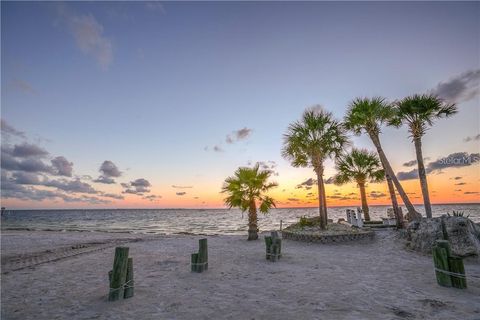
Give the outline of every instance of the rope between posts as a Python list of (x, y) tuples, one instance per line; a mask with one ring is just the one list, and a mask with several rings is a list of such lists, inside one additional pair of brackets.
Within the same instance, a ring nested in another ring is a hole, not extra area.
[(191, 265), (198, 266), (203, 266), (208, 264), (208, 262), (203, 262), (201, 263), (191, 263)]
[[(467, 278), (466, 274), (464, 274), (456, 273), (441, 269), (437, 268), (434, 268), (434, 270), (448, 275), (453, 276), (460, 278), (466, 279)], [(469, 280), (471, 278), (480, 279), (480, 276), (472, 275), (469, 274), (468, 276)]]
[(130, 285), (131, 282), (133, 282), (133, 278), (132, 280), (130, 280), (124, 283), (124, 284), (117, 288), (111, 288), (110, 286), (110, 292), (113, 292), (118, 290), (125, 289), (134, 288), (134, 285)]

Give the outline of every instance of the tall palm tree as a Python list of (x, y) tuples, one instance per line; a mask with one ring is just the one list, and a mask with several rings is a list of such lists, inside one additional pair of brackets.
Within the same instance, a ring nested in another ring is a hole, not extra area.
[(276, 207), (273, 199), (265, 194), (272, 188), (278, 185), (274, 182), (267, 182), (273, 172), (266, 170), (259, 170), (258, 162), (253, 168), (243, 167), (238, 168), (232, 176), (226, 179), (221, 192), (228, 194), (224, 201), (229, 208), (235, 207), (239, 208), (244, 212), (248, 210), (248, 240), (254, 240), (258, 239), (257, 208), (257, 202), (259, 205), (259, 211), (265, 214), (273, 207)]
[(366, 197), (365, 186), (368, 181), (374, 183), (383, 181), (385, 178), (385, 174), (379, 158), (376, 153), (368, 151), (364, 149), (359, 149), (353, 148), (350, 153), (343, 154), (336, 159), (336, 168), (338, 172), (334, 177), (334, 184), (342, 185), (351, 182), (356, 182), (360, 190), (361, 199), (363, 212), (364, 212), (366, 221), (370, 221), (369, 210)]
[(422, 152), (422, 137), (426, 132), (430, 126), (432, 126), (435, 120), (448, 117), (454, 115), (458, 111), (456, 106), (445, 102), (437, 96), (432, 94), (422, 94), (424, 95), (415, 94), (395, 103), (395, 107), (396, 115), (391, 124), (398, 126), (404, 124), (408, 126), (408, 130), (415, 146), (419, 177), (424, 203), (427, 218), (432, 218), (432, 212), (428, 189), (428, 185)]
[(320, 228), (325, 230), (327, 223), (327, 208), (324, 181), (323, 179), (324, 169), (324, 162), (327, 158), (338, 156), (348, 143), (348, 138), (343, 125), (338, 121), (334, 119), (332, 114), (318, 106), (306, 110), (300, 120), (290, 124), (284, 138), (282, 153), (283, 157), (290, 161), (294, 167), (312, 167), (317, 177), (319, 207), (320, 223)]
[[(347, 111), (344, 121), (346, 127), (357, 135), (366, 132), (375, 146), (385, 171), (387, 180), (391, 180), (402, 199), (408, 211), (408, 215), (414, 220), (422, 217), (415, 209), (397, 178), (382, 148), (379, 136), (381, 132), (381, 126), (390, 122), (394, 115), (394, 109), (388, 104), (384, 98), (378, 97), (373, 98), (357, 98), (351, 102)], [(396, 201), (395, 192), (389, 182), (389, 189), (397, 220), (397, 226), (402, 224), (403, 218), (395, 204)]]

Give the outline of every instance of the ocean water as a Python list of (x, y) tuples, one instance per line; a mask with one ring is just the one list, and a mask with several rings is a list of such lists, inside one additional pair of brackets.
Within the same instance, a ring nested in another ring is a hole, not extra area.
[[(101, 210), (12, 210), (3, 215), (1, 219), (1, 226), (2, 230), (13, 229), (21, 229), (67, 231), (93, 231), (139, 233), (172, 234), (186, 233), (211, 235), (220, 234), (245, 234), (247, 229), (247, 214), (235, 209), (113, 209), (115, 210), (105, 209)], [(258, 214), (260, 230), (266, 230), (279, 229), (281, 219), (284, 227), (299, 220), (301, 216), (313, 217), (318, 215), (318, 208), (287, 208), (283, 209), (274, 209), (266, 215)], [(480, 204), (456, 204), (452, 205), (436, 205), (432, 207), (434, 216), (439, 216), (455, 210), (462, 211), (475, 222), (480, 222)], [(352, 207), (330, 207), (327, 216), (335, 221), (339, 218), (345, 218), (345, 210)], [(370, 214), (374, 221), (386, 216), (386, 206), (371, 206)], [(418, 207), (419, 212), (423, 212), (423, 207)]]

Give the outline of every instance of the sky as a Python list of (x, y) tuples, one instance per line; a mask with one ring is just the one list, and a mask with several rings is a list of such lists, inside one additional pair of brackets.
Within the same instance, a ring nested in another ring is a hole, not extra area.
[[(258, 162), (273, 172), (272, 179), (280, 185), (271, 192), (279, 207), (316, 206), (316, 188), (307, 181), (315, 177), (312, 168), (294, 168), (281, 155), (283, 136), (289, 124), (299, 119), (306, 108), (320, 104), (341, 121), (349, 103), (356, 97), (382, 96), (391, 101), (416, 93), (434, 93), (458, 106), (459, 113), (450, 118), (437, 121), (422, 139), (432, 203), (480, 203), (480, 2), (15, 2), (1, 1), (1, 36), (2, 206), (13, 208), (223, 208), (222, 183), (240, 166), (250, 166)], [(407, 128), (382, 128), (381, 142), (388, 157), (413, 203), (422, 203), (421, 192), (414, 171), (415, 152)], [(354, 184), (339, 186), (329, 183), (326, 188), (328, 206), (359, 205), (358, 187)], [(390, 203), (385, 182), (367, 185), (368, 200), (371, 205)], [(367, 136), (351, 136), (352, 146), (374, 150)], [(335, 174), (334, 160), (326, 160), (325, 181)]]

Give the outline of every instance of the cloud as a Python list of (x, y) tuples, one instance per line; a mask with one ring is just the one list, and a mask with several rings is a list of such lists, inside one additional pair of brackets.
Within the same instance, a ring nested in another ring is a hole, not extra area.
[(329, 178), (324, 181), (325, 184), (333, 184), (334, 182), (334, 178), (333, 176)]
[(480, 134), (476, 134), (478, 135), (472, 136), (470, 138), (470, 136), (463, 139), (464, 142), (476, 141), (480, 140)]
[(460, 182), (455, 184), (457, 186), (465, 185), (468, 184), (464, 182)]
[(162, 198), (162, 196), (158, 195), (148, 195), (141, 198), (147, 200), (148, 200), (152, 202), (158, 201), (158, 200)]
[(440, 82), (433, 91), (433, 93), (450, 102), (458, 103), (463, 101), (467, 101), (471, 99), (480, 93), (479, 85), (480, 83), (480, 69), (475, 70), (471, 70), (452, 78), (445, 82)]
[(294, 202), (297, 202), (302, 201), (300, 199), (296, 198), (289, 198), (286, 200)]
[(318, 182), (315, 179), (311, 178), (309, 178), (296, 186), (297, 190), (298, 189), (304, 188), (308, 190), (309, 189)]
[(450, 178), (450, 180), (460, 180), (463, 178), (461, 176), (458, 176)]
[(114, 184), (115, 182), (116, 181), (112, 178), (107, 177), (103, 176), (99, 176), (97, 179), (93, 180), (93, 182), (105, 184)]
[(185, 186), (173, 185), (170, 187), (178, 189), (189, 189), (194, 187), (192, 186)]
[[(279, 174), (276, 170), (277, 166), (278, 166), (276, 162), (271, 160), (267, 161), (261, 161), (257, 162), (257, 163), (261, 169), (267, 171), (271, 172), (274, 176), (279, 176)], [(249, 161), (250, 164), (247, 165), (251, 165), (251, 162)]]
[(50, 187), (54, 187), (61, 190), (68, 192), (75, 193), (83, 193), (96, 194), (97, 192), (90, 184), (83, 182), (78, 179), (72, 181), (68, 181), (68, 180), (63, 179), (61, 180), (50, 180), (43, 183), (42, 185)]
[(37, 173), (25, 172), (20, 171), (12, 172), (12, 176), (13, 180), (16, 184), (25, 185), (37, 185), (41, 184), (41, 182)]
[(72, 176), (73, 166), (73, 162), (68, 161), (65, 157), (61, 156), (58, 156), (51, 160), (52, 165), (54, 170), (54, 174), (57, 175), (70, 177)]
[(176, 192), (177, 197), (178, 196), (182, 196), (188, 194), (185, 192)]
[(417, 160), (413, 160), (403, 163), (403, 166), (407, 167), (411, 167), (417, 165)]
[(41, 158), (47, 156), (49, 153), (44, 149), (35, 145), (27, 143), (24, 143), (20, 145), (14, 145), (13, 150), (11, 150), (11, 155), (14, 157), (24, 158), (33, 157), (39, 157)]
[(124, 183), (120, 184), (126, 189), (122, 192), (125, 193), (141, 195), (145, 193), (149, 193), (150, 191), (149, 187), (151, 187), (151, 185), (149, 181), (143, 178), (140, 178), (135, 180), (128, 183)]
[(463, 193), (467, 195), (474, 194), (479, 194), (479, 192), (477, 191), (467, 191)]
[[(457, 152), (428, 163), (427, 164), (425, 169), (427, 174), (434, 172), (441, 173), (443, 169), (454, 168), (459, 168), (469, 166), (480, 163), (480, 153)], [(400, 180), (409, 180), (418, 178), (418, 172), (417, 168), (407, 172), (398, 172), (396, 177)]]
[(224, 152), (224, 151), (219, 145), (215, 145), (213, 148), (214, 151), (217, 152)]
[(226, 141), (228, 144), (232, 144), (238, 141), (244, 140), (248, 138), (251, 134), (253, 130), (249, 128), (245, 127), (244, 128), (237, 130), (234, 131), (230, 134), (226, 136)]
[(386, 194), (382, 192), (376, 191), (371, 191), (370, 193), (370, 197), (374, 199), (386, 197)]
[(100, 167), (99, 171), (101, 172), (103, 176), (110, 177), (120, 177), (122, 173), (121, 172), (118, 168), (112, 161), (106, 160), (105, 160)]
[(80, 51), (86, 55), (94, 58), (102, 69), (106, 70), (111, 64), (113, 60), (113, 54), (112, 43), (110, 39), (104, 36), (104, 27), (95, 18), (92, 14), (77, 14), (69, 10), (69, 8), (64, 4), (59, 4), (57, 7), (60, 15), (64, 20), (73, 36)]
[(123, 200), (125, 198), (121, 195), (101, 192), (100, 194), (101, 196), (115, 199), (119, 200)]
[(22, 138), (26, 138), (25, 133), (16, 129), (5, 121), (4, 119), (1, 119), (0, 122), (2, 137), (7, 136), (14, 136)]
[(404, 180), (409, 180), (416, 179), (419, 177), (418, 173), (418, 169), (413, 169), (413, 170), (406, 172), (398, 172), (397, 175), (397, 179), (401, 181)]
[(37, 93), (37, 91), (27, 82), (23, 80), (15, 78), (9, 83), (11, 87), (15, 89), (28, 94), (32, 94), (36, 95)]
[(109, 160), (105, 160), (101, 165), (98, 171), (102, 174), (98, 178), (94, 180), (94, 182), (106, 184), (114, 184), (115, 182), (114, 177), (119, 177), (123, 174), (113, 162)]

